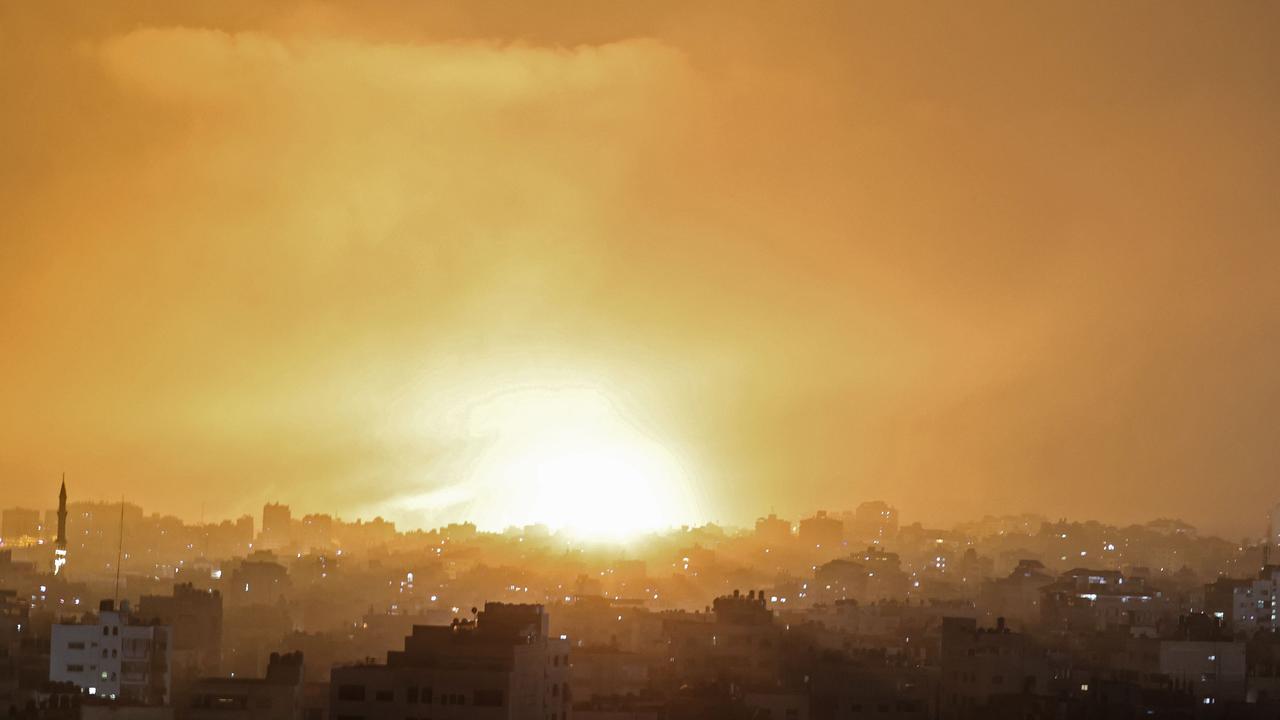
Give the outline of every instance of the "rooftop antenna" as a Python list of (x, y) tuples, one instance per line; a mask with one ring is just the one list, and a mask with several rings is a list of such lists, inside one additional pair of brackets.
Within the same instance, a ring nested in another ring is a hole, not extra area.
[(117, 559), (115, 577), (114, 602), (114, 607), (119, 607), (120, 568), (122, 560), (122, 555), (124, 524), (124, 496), (122, 495), (120, 503), (120, 515)]

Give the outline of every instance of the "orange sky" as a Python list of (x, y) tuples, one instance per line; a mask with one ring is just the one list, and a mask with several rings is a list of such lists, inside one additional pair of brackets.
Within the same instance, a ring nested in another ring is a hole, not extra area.
[(151, 509), (212, 517), (259, 508), (265, 500), (426, 525), (478, 515), (496, 488), (471, 477), (493, 439), (483, 408), (529, 402), (516, 423), (556, 423), (581, 397), (604, 397), (611, 417), (678, 463), (702, 518), (742, 523), (772, 508), (789, 515), (881, 497), (930, 522), (1022, 510), (1117, 521), (1174, 515), (1236, 537), (1262, 531), (1258, 508), (1280, 498), (1280, 5), (1270, 2), (780, 3), (732, 1), (701, 3), (32, 3), (0, 3), (0, 501), (48, 507), (65, 469), (75, 498), (127, 496)]

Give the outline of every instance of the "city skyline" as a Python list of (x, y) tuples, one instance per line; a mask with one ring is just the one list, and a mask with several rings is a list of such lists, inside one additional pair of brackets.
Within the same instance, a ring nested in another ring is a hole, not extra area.
[(1280, 0), (0, 0), (0, 720), (1278, 720), (1280, 708)]
[[(291, 503), (268, 501), (256, 512), (229, 516), (194, 519), (151, 511), (136, 502), (88, 498), (71, 501), (71, 508), (107, 508), (114, 519), (116, 510), (120, 511), (117, 538), (126, 532), (124, 519), (129, 508), (131, 517), (144, 522), (177, 520), (184, 527), (207, 533), (230, 527), (249, 529), (249, 548), (277, 549), (294, 545), (300, 532), (310, 538), (299, 546), (313, 553), (317, 548), (306, 548), (305, 542), (319, 542), (323, 546), (334, 541), (306, 527), (313, 522), (377, 526), (394, 533), (440, 533), (456, 527), (471, 527), (478, 533), (490, 535), (556, 537), (569, 546), (591, 546), (642, 549), (647, 542), (681, 533), (712, 529), (733, 534), (760, 532), (763, 526), (785, 524), (787, 533), (803, 532), (804, 524), (831, 516), (850, 520), (865, 512), (880, 511), (892, 517), (895, 527), (906, 518), (898, 507), (879, 498), (863, 500), (854, 507), (840, 509), (818, 508), (779, 517), (774, 507), (743, 524), (709, 522), (650, 527), (642, 529), (627, 528), (625, 532), (601, 532), (591, 529), (540, 522), (486, 526), (464, 519), (435, 526), (399, 524), (382, 516), (366, 517), (307, 509), (294, 513)], [(1269, 561), (1273, 546), (1280, 548), (1280, 502), (1261, 510), (1261, 533), (1221, 537), (1211, 531), (1203, 533), (1180, 518), (1154, 517), (1127, 523), (1105, 523), (1096, 518), (1053, 517), (1033, 512), (982, 515), (936, 528), (948, 532), (973, 532), (973, 528), (1007, 525), (1029, 531), (1036, 526), (1083, 524), (1108, 525), (1114, 529), (1177, 526), (1207, 538), (1241, 542), (1241, 547), (1260, 546)], [(0, 548), (27, 550), (33, 545), (48, 545), (55, 553), (54, 575), (65, 561), (68, 497), (65, 480), (61, 483), (55, 510), (6, 506), (0, 528)], [(922, 518), (911, 518), (911, 525), (927, 530)]]

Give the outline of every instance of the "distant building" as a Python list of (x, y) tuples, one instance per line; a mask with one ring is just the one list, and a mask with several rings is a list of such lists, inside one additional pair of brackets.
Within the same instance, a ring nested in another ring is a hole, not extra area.
[(767, 517), (757, 519), (755, 523), (755, 539), (765, 544), (781, 545), (791, 540), (792, 534), (792, 526), (790, 522), (779, 518), (771, 512)]
[[(1001, 619), (993, 629), (979, 628), (973, 618), (943, 618), (941, 644), (940, 717), (985, 717), (984, 709), (996, 707), (1008, 708), (1010, 704), (1032, 706), (1035, 697), (1053, 694), (1050, 684), (1053, 674), (1046, 651), (1035, 643), (1029, 635), (1008, 631)], [(1005, 715), (1011, 717), (1030, 716), (1021, 711)]]
[(455, 621), (450, 626), (415, 626), (402, 651), (389, 651), (385, 664), (338, 667), (331, 672), (330, 707), (334, 720), (403, 720), (407, 717), (444, 717), (460, 720), (479, 719), (564, 720), (569, 717), (572, 700), (569, 683), (569, 642), (548, 637), (548, 617), (540, 605), (487, 603), (474, 620)]
[(1161, 673), (1191, 687), (1196, 699), (1202, 704), (1213, 704), (1244, 701), (1246, 687), (1246, 667), (1245, 644), (1241, 642), (1181, 640), (1171, 641), (1161, 641), (1159, 648), (1159, 667)]
[(781, 720), (810, 720), (810, 697), (808, 692), (800, 689), (789, 690), (785, 689), (757, 689), (745, 692), (742, 698), (742, 704), (751, 717), (774, 718)]
[(171, 595), (143, 595), (140, 600), (137, 615), (142, 618), (172, 627), (171, 653), (173, 673), (172, 685), (176, 691), (183, 691), (198, 678), (216, 675), (220, 673), (223, 617), (222, 597), (220, 591), (198, 589), (189, 583), (175, 584)]
[(327, 548), (333, 544), (334, 534), (334, 524), (332, 516), (325, 514), (310, 514), (303, 517), (300, 524), (300, 545), (305, 549), (322, 549)]
[(868, 501), (861, 504), (856, 508), (850, 533), (855, 541), (864, 544), (882, 544), (896, 536), (899, 524), (898, 511), (883, 501)]
[(649, 658), (638, 653), (625, 651), (613, 646), (574, 648), (571, 678), (575, 698), (579, 701), (590, 701), (595, 698), (623, 695), (641, 695), (649, 686)]
[(237, 605), (274, 605), (279, 602), (291, 585), (287, 568), (278, 562), (274, 554), (264, 551), (257, 551), (238, 563), (229, 563), (223, 567), (223, 578), (227, 583), (227, 603)]
[(1221, 578), (1205, 586), (1205, 610), (1223, 623), (1233, 631), (1250, 637), (1260, 630), (1265, 631), (1280, 629), (1280, 565), (1269, 565), (1260, 570), (1256, 578), (1244, 579)]
[(823, 564), (815, 570), (814, 581), (806, 594), (815, 601), (835, 601), (853, 598), (864, 597), (869, 578), (868, 571), (863, 565), (849, 558), (839, 558)]
[(989, 619), (1004, 617), (1019, 630), (1038, 624), (1041, 619), (1041, 589), (1055, 582), (1055, 578), (1047, 572), (1043, 564), (1037, 560), (1023, 559), (1008, 576), (983, 582), (979, 594), (979, 606)]
[[(843, 720), (847, 719), (928, 720), (935, 718), (936, 676), (932, 669), (892, 667), (861, 662), (839, 654), (827, 654), (812, 668), (809, 715), (814, 720)], [(785, 719), (786, 714), (771, 714), (771, 718)], [(802, 716), (797, 709), (796, 717)]]
[(9, 508), (0, 513), (0, 537), (6, 545), (17, 545), (37, 541), (41, 533), (40, 515), (39, 510), (19, 508)]
[(896, 553), (887, 551), (881, 546), (871, 545), (863, 553), (851, 555), (850, 559), (861, 564), (868, 572), (867, 584), (861, 595), (857, 596), (859, 600), (866, 601), (885, 598), (899, 599), (906, 596), (911, 586), (908, 577), (901, 567), (901, 557)]
[(171, 630), (169, 626), (141, 623), (129, 615), (127, 604), (118, 611), (111, 600), (103, 600), (100, 606), (100, 612), (88, 622), (77, 624), (53, 624), (51, 630), (49, 678), (54, 682), (70, 682), (87, 695), (147, 704), (166, 704), (169, 698)]
[(258, 544), (264, 549), (272, 550), (284, 548), (290, 544), (292, 537), (292, 524), (291, 511), (288, 505), (273, 503), (267, 503), (263, 509), (262, 528)]
[(664, 618), (663, 633), (667, 640), (669, 657), (666, 669), (679, 682), (694, 684), (716, 682), (755, 686), (776, 684), (781, 668), (781, 650), (784, 627), (776, 622), (764, 592), (750, 591), (745, 595), (735, 590), (733, 594), (715, 598), (710, 614), (679, 614)]
[(185, 716), (189, 720), (304, 720), (304, 666), (302, 653), (273, 654), (268, 663), (265, 678), (214, 677), (201, 679), (190, 690)]
[(818, 511), (814, 517), (801, 520), (798, 532), (798, 540), (804, 545), (815, 547), (837, 547), (842, 544), (844, 535), (843, 524), (840, 520), (828, 515), (826, 511)]
[(1131, 632), (1153, 631), (1161, 619), (1168, 619), (1177, 613), (1171, 601), (1162, 591), (1147, 585), (1145, 578), (1133, 575), (1127, 576), (1118, 571), (1076, 568), (1062, 574), (1058, 580), (1041, 588), (1041, 618), (1044, 629), (1052, 631), (1102, 631), (1113, 628), (1123, 628)]

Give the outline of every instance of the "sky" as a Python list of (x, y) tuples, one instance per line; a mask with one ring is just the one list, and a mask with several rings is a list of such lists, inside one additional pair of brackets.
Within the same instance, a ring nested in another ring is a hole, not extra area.
[[(940, 524), (1007, 511), (1128, 522), (1173, 515), (1232, 538), (1263, 533), (1262, 509), (1280, 500), (1280, 9), (1275, 2), (566, 2), (158, 2), (0, 3), (0, 504), (50, 507), (63, 471), (73, 500), (127, 497), (150, 510), (213, 518), (258, 511), (265, 501), (422, 527), (471, 518), (491, 527), (589, 514), (611, 521), (627, 505), (658, 521), (746, 523), (772, 510), (790, 518), (882, 497), (911, 519)], [(545, 477), (568, 466), (569, 484)]]

